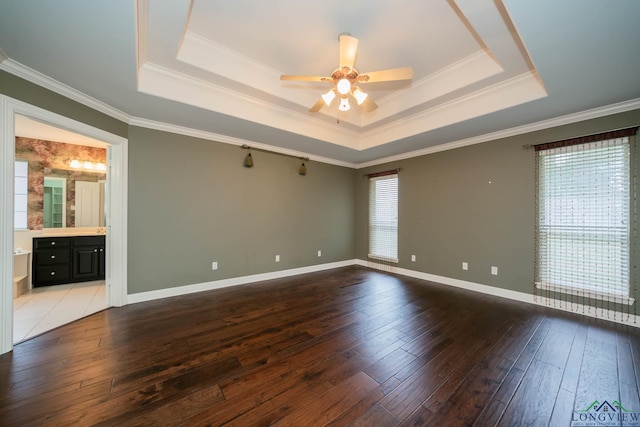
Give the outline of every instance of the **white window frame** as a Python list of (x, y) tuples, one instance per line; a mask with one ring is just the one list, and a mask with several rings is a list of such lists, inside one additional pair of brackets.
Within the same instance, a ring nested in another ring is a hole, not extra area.
[[(14, 168), (14, 230), (28, 230), (28, 161), (21, 159), (15, 159)], [(23, 169), (18, 165), (24, 165), (26, 170), (24, 175), (20, 173), (20, 169)], [(20, 183), (23, 181), (24, 184)]]
[(398, 205), (399, 181), (397, 172), (380, 176), (373, 176), (369, 178), (369, 243), (368, 258), (395, 263), (399, 263), (398, 254)]
[[(561, 147), (538, 151), (537, 214), (536, 238), (537, 242), (536, 287), (545, 290), (629, 305), (635, 301), (629, 294), (632, 281), (631, 257), (633, 252), (631, 222), (633, 198), (632, 173), (632, 149), (628, 136), (603, 141), (587, 142), (567, 148)], [(603, 190), (615, 180), (617, 190)], [(578, 181), (582, 189), (571, 191)], [(598, 176), (592, 169), (595, 164), (599, 167)], [(618, 256), (608, 256), (606, 263), (602, 254)], [(611, 201), (611, 193), (616, 200)], [(571, 174), (565, 173), (571, 169)]]

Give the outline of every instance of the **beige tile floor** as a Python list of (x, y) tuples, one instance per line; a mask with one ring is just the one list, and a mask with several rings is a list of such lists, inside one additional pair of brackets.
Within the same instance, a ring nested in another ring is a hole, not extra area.
[(14, 344), (25, 340), (62, 325), (107, 308), (105, 282), (101, 281), (88, 282), (35, 288), (14, 299), (13, 336)]

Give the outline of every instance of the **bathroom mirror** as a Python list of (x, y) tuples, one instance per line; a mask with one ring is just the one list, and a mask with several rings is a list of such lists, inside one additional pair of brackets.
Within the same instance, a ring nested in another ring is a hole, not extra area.
[(16, 137), (15, 154), (17, 159), (28, 162), (28, 173), (26, 178), (28, 182), (27, 205), (27, 229), (32, 230), (83, 227), (105, 227), (105, 217), (106, 148), (56, 142), (24, 137)]
[[(42, 197), (42, 228), (105, 227), (104, 205), (105, 187), (106, 182), (103, 174), (91, 174), (60, 170), (51, 170), (49, 175), (45, 176)], [(32, 220), (38, 216), (37, 210), (33, 215), (29, 214)], [(36, 193), (29, 196), (38, 198)]]

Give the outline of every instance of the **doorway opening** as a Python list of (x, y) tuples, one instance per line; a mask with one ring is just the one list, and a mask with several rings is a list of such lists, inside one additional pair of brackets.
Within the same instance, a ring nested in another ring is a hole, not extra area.
[[(105, 254), (103, 292), (103, 307), (121, 306), (126, 304), (126, 255), (127, 163), (128, 141), (124, 138), (0, 94), (0, 151), (2, 155), (0, 178), (0, 277), (1, 281), (0, 316), (0, 354), (11, 350), (13, 343), (20, 337), (14, 337), (14, 279), (32, 281), (33, 274), (30, 256), (33, 249), (33, 236), (29, 236), (30, 230), (51, 231), (63, 230), (68, 233), (69, 229), (58, 225), (71, 225), (70, 219), (75, 217), (75, 202), (65, 208), (66, 219), (62, 214), (63, 205), (61, 191), (52, 191), (49, 200), (51, 217), (47, 225), (53, 225), (49, 229), (42, 226), (30, 227), (28, 218), (25, 234), (19, 237), (16, 225), (20, 214), (14, 217), (14, 204), (19, 202), (16, 190), (17, 180), (14, 174), (16, 155), (16, 137), (21, 133), (20, 126), (26, 121), (50, 131), (54, 130), (68, 136), (63, 139), (66, 143), (72, 136), (92, 141), (107, 150), (107, 159), (99, 168), (104, 168), (103, 178), (95, 181), (107, 182), (104, 191), (100, 191), (101, 185), (97, 184), (96, 200), (104, 199), (104, 207), (96, 208), (97, 216), (92, 213), (88, 217), (97, 217), (103, 221), (102, 225), (85, 227), (71, 234), (86, 232), (88, 227), (91, 234), (103, 234), (105, 241)], [(39, 139), (50, 141), (59, 141), (61, 137), (47, 136)], [(67, 181), (65, 202), (69, 204), (69, 186)], [(18, 269), (23, 265), (28, 268), (26, 274)], [(44, 204), (44, 178), (41, 190)], [(39, 220), (44, 221), (43, 213), (39, 213)]]

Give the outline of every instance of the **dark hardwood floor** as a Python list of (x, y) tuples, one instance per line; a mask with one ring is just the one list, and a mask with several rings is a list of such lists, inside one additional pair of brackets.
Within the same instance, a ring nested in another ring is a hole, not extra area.
[(566, 426), (605, 414), (620, 425), (638, 425), (640, 357), (640, 330), (633, 328), (358, 267), (350, 267), (144, 303), (103, 311), (17, 345), (12, 353), (0, 356), (0, 426), (87, 425), (369, 426), (545, 425)]

